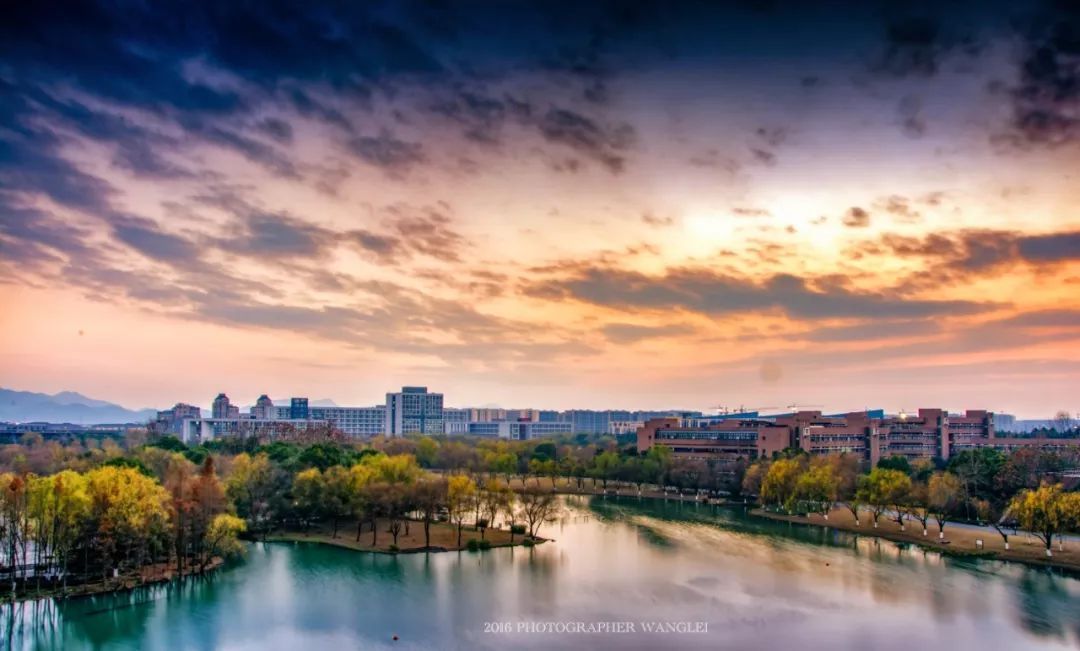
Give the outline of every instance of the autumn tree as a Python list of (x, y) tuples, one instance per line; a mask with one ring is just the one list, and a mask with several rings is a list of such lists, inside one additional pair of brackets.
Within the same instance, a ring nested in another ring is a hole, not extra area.
[(466, 475), (460, 474), (455, 474), (450, 476), (448, 480), (446, 505), (451, 519), (457, 527), (457, 546), (461, 547), (462, 530), (465, 519), (474, 507), (474, 502), (477, 497), (477, 487), (474, 481)]
[(1054, 537), (1080, 524), (1080, 493), (1064, 493), (1061, 484), (1049, 485), (1045, 484), (1035, 490), (1026, 489), (1012, 499), (1009, 506), (1009, 511), (1017, 520), (1021, 527), (1030, 532), (1045, 544), (1047, 558), (1052, 556), (1052, 544)]
[(447, 480), (441, 477), (429, 477), (420, 480), (415, 484), (413, 490), (416, 507), (422, 519), (425, 539), (425, 548), (430, 548), (430, 525), (438, 516), (441, 510), (445, 508), (447, 497)]
[(762, 481), (760, 492), (762, 502), (774, 503), (778, 507), (788, 503), (795, 493), (796, 485), (799, 476), (803, 471), (803, 460), (799, 458), (782, 458), (772, 462)]
[(901, 471), (879, 467), (874, 469), (868, 474), (859, 478), (858, 489), (859, 500), (871, 507), (874, 527), (877, 527), (880, 516), (892, 506), (903, 505), (905, 500), (911, 489), (911, 481), (907, 474)]
[(934, 473), (929, 479), (927, 494), (927, 507), (933, 515), (939, 527), (939, 539), (944, 539), (944, 530), (947, 516), (958, 508), (962, 492), (962, 486), (955, 474), (945, 471)]

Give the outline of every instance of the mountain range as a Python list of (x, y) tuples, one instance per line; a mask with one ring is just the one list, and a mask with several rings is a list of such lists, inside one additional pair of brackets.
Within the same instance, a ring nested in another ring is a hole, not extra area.
[(131, 410), (117, 404), (88, 397), (74, 391), (63, 391), (53, 395), (0, 388), (0, 421), (18, 422), (41, 421), (60, 423), (66, 422), (84, 424), (113, 423), (138, 423), (148, 421), (156, 415), (156, 410), (152, 409)]

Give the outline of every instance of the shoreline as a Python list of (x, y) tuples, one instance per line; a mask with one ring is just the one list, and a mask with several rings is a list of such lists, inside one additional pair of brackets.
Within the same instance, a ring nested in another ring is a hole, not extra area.
[(10, 593), (0, 596), (0, 607), (19, 603), (47, 599), (69, 599), (130, 592), (140, 588), (170, 583), (179, 579), (210, 574), (222, 568), (226, 563), (225, 559), (215, 556), (204, 570), (188, 569), (180, 576), (170, 569), (149, 577), (130, 575), (123, 576), (98, 582), (70, 585), (66, 588), (56, 587), (16, 595), (12, 600)]
[[(1045, 545), (1021, 532), (1009, 536), (1009, 550), (1005, 549), (1001, 536), (993, 528), (950, 527), (946, 522), (944, 542), (938, 538), (936, 523), (930, 522), (927, 536), (923, 537), (921, 523), (915, 520), (908, 520), (902, 532), (894, 520), (881, 519), (877, 528), (873, 527), (868, 513), (858, 526), (848, 510), (836, 509), (830, 513), (828, 521), (817, 514), (810, 516), (790, 515), (768, 512), (759, 506), (748, 511), (752, 516), (804, 525), (825, 527), (833, 530), (887, 540), (893, 542), (910, 544), (956, 558), (973, 558), (1013, 562), (1035, 567), (1059, 569), (1075, 573), (1080, 572), (1080, 551), (1073, 542), (1060, 552), (1055, 543), (1052, 557), (1045, 557)], [(984, 541), (981, 549), (976, 545), (976, 540)]]
[[(468, 544), (474, 540), (483, 547), (474, 551), (509, 547), (527, 547), (526, 539), (530, 540), (533, 546), (552, 540), (538, 536), (530, 539), (526, 534), (516, 534), (513, 541), (509, 541), (510, 533), (505, 529), (487, 528), (482, 539), (479, 530), (468, 527), (462, 529), (462, 545), (456, 545), (457, 531), (456, 526), (434, 521), (431, 525), (431, 545), (423, 545), (423, 527), (421, 522), (411, 521), (410, 534), (400, 534), (397, 549), (392, 549), (391, 534), (380, 528), (377, 544), (370, 544), (371, 528), (364, 530), (357, 541), (355, 521), (349, 527), (339, 527), (338, 534), (335, 538), (327, 526), (315, 527), (308, 531), (276, 530), (252, 542), (297, 542), (323, 544), (352, 551), (390, 555), (470, 551)], [(385, 525), (385, 520), (380, 520), (379, 525)]]

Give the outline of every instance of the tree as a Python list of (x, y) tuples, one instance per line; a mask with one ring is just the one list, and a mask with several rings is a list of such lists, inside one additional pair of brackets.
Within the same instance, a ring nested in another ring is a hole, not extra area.
[(529, 538), (535, 538), (541, 524), (552, 519), (557, 510), (557, 496), (553, 493), (544, 491), (535, 486), (524, 490), (520, 495), (521, 511), (527, 525)]
[[(798, 476), (794, 490), (788, 501), (812, 505), (827, 519), (837, 497), (837, 490), (838, 482), (832, 466), (826, 461), (813, 464), (809, 469)], [(792, 510), (789, 505), (788, 510)]]
[(496, 518), (505, 513), (509, 503), (509, 497), (512, 493), (508, 486), (496, 479), (490, 479), (486, 483), (480, 496), (481, 514), (482, 521), (486, 524), (481, 529), (481, 538), (485, 538), (486, 526), (495, 526)]
[(838, 455), (833, 455), (829, 457), (834, 469), (834, 474), (837, 480), (837, 499), (852, 513), (856, 527), (860, 525), (859, 513), (861, 502), (858, 495), (858, 484), (860, 461), (856, 455), (843, 453)]
[(911, 489), (911, 479), (901, 471), (877, 467), (867, 475), (860, 477), (857, 489), (860, 501), (870, 505), (874, 527), (877, 527), (880, 516), (891, 506), (898, 506), (902, 507), (907, 496)]
[(450, 476), (448, 480), (446, 504), (450, 517), (457, 527), (457, 547), (461, 546), (463, 523), (468, 514), (472, 511), (476, 497), (477, 489), (475, 482), (468, 476), (460, 474), (455, 474)]
[(1077, 525), (1080, 521), (1080, 499), (1076, 498), (1077, 494), (1068, 494), (1063, 491), (1061, 484), (1049, 485), (1045, 484), (1036, 489), (1023, 491), (1011, 500), (1008, 511), (1017, 519), (1021, 527), (1031, 532), (1045, 544), (1047, 557), (1052, 556), (1052, 544), (1054, 536)]
[(340, 520), (349, 516), (353, 511), (355, 488), (354, 476), (344, 467), (337, 465), (326, 469), (322, 474), (322, 490), (319, 510), (331, 520), (332, 528), (332, 538), (336, 538)]
[(978, 517), (990, 523), (1003, 539), (1005, 550), (1010, 549), (1009, 536), (1015, 534), (1018, 526), (1016, 519), (1008, 510), (1008, 502), (981, 499), (975, 501), (975, 506)]
[(429, 477), (421, 480), (414, 485), (414, 497), (417, 508), (422, 517), (425, 539), (425, 548), (430, 548), (430, 524), (437, 518), (439, 513), (445, 506), (447, 498), (448, 483), (446, 479), (439, 477)]
[(962, 487), (957, 477), (948, 471), (934, 473), (929, 480), (927, 494), (927, 506), (934, 517), (939, 527), (939, 540), (944, 538), (944, 528), (947, 516), (958, 508)]
[(297, 473), (294, 479), (292, 490), (296, 512), (305, 526), (320, 516), (324, 484), (322, 473), (318, 468), (312, 467)]
[(891, 456), (880, 459), (877, 465), (878, 468), (896, 470), (907, 474), (911, 474), (911, 465), (907, 457), (900, 455), (891, 455)]
[(226, 494), (235, 506), (238, 515), (246, 520), (248, 531), (266, 534), (280, 509), (280, 501), (287, 488), (288, 477), (285, 472), (271, 462), (267, 454), (261, 453), (251, 456), (246, 453), (242, 453), (233, 458), (231, 473), (226, 481)]
[(603, 488), (606, 492), (608, 482), (615, 474), (620, 464), (620, 460), (617, 454), (608, 450), (596, 456), (593, 463), (593, 477), (602, 481)]
[(220, 513), (213, 518), (206, 532), (203, 556), (201, 560), (200, 571), (204, 571), (212, 559), (216, 557), (224, 557), (237, 556), (243, 553), (244, 548), (238, 539), (239, 535), (245, 531), (247, 525), (243, 519), (227, 513)]
[(760, 493), (762, 502), (769, 502), (779, 506), (786, 504), (794, 495), (797, 481), (804, 468), (802, 458), (781, 458), (771, 463), (761, 485)]
[(762, 485), (769, 468), (769, 460), (758, 460), (751, 464), (745, 471), (742, 481), (742, 490), (745, 495), (756, 497), (760, 495)]

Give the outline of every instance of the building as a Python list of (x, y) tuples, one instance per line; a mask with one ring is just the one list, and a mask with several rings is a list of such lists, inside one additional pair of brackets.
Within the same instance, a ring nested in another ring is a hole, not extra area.
[(382, 404), (370, 407), (310, 407), (309, 414), (311, 419), (330, 423), (347, 435), (354, 437), (369, 437), (378, 435), (383, 433), (386, 419), (386, 408)]
[(443, 393), (429, 393), (426, 387), (403, 387), (401, 392), (387, 393), (386, 398), (384, 433), (388, 436), (400, 436), (408, 434), (426, 434), (431, 435), (444, 433), (443, 408)]
[(498, 423), (498, 437), (515, 440), (527, 440), (573, 433), (569, 422), (544, 422), (529, 420), (521, 420), (519, 421), (505, 421)]
[(1080, 447), (1080, 439), (1020, 438), (997, 437), (993, 413), (983, 410), (968, 410), (961, 414), (952, 414), (941, 408), (923, 408), (913, 415), (903, 414), (887, 416), (881, 409), (824, 416), (820, 411), (806, 411), (770, 416), (731, 415), (707, 417), (649, 419), (638, 431), (637, 449), (643, 453), (655, 445), (669, 446), (674, 454), (703, 458), (752, 459), (765, 457), (789, 447), (799, 448), (813, 455), (845, 453), (856, 455), (869, 465), (876, 465), (881, 459), (899, 455), (911, 460), (935, 458), (945, 460), (962, 451), (987, 447), (1005, 451), (1026, 447), (1046, 449), (1064, 449)]
[(675, 455), (705, 459), (726, 460), (767, 458), (791, 445), (790, 427), (766, 419), (746, 418), (726, 418), (703, 424), (684, 424), (683, 419), (671, 417), (648, 419), (637, 433), (637, 448), (640, 453), (645, 453), (655, 445), (669, 447)]
[(219, 393), (212, 403), (212, 408), (211, 410), (212, 418), (221, 419), (225, 419), (230, 417), (229, 413), (231, 409), (231, 404), (229, 399), (225, 393)]
[(276, 413), (273, 402), (265, 393), (257, 399), (255, 406), (250, 409), (250, 413), (253, 418), (264, 420), (269, 420), (276, 419)]
[(469, 415), (472, 410), (466, 409), (443, 408), (444, 433), (448, 435), (460, 435), (468, 433)]
[(295, 420), (301, 420), (310, 418), (309, 403), (308, 398), (298, 398), (294, 397), (290, 401), (289, 418)]
[(329, 425), (326, 421), (307, 419), (256, 419), (249, 416), (234, 418), (186, 418), (179, 421), (177, 435), (186, 444), (196, 444), (224, 436), (263, 437), (272, 439), (279, 436), (290, 435), (306, 429)]
[(171, 409), (158, 411), (155, 421), (151, 425), (150, 429), (156, 432), (164, 434), (171, 434), (179, 436), (181, 432), (182, 421), (186, 419), (197, 419), (202, 417), (202, 410), (196, 406), (184, 403), (178, 403)]

